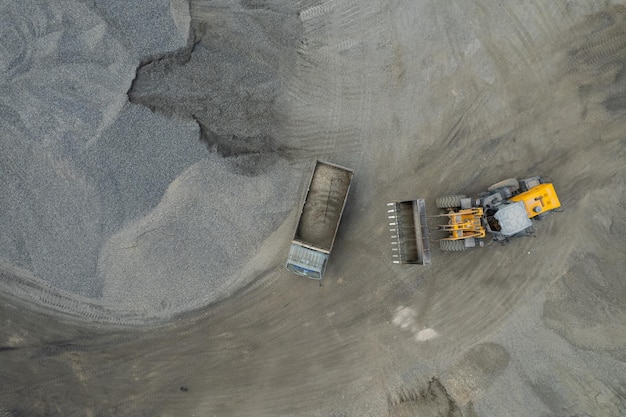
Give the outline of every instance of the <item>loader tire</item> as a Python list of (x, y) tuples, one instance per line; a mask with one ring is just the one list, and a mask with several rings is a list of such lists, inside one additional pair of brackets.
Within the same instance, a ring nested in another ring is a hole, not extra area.
[(458, 252), (466, 250), (465, 244), (463, 240), (441, 240), (440, 243), (440, 248), (442, 251), (449, 252)]
[(436, 204), (437, 208), (443, 209), (454, 208), (460, 208), (462, 199), (468, 197), (465, 195), (448, 195), (446, 196), (438, 197), (436, 200)]
[(514, 178), (510, 178), (498, 182), (488, 187), (488, 191), (493, 191), (499, 188), (507, 188), (512, 192), (510, 193), (514, 193), (519, 190), (520, 186), (518, 180)]

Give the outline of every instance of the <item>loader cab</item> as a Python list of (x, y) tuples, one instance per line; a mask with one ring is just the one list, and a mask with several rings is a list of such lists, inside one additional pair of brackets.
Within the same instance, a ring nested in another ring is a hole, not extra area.
[(515, 236), (529, 233), (532, 229), (532, 223), (527, 215), (525, 205), (521, 202), (504, 202), (495, 206), (489, 205), (485, 210), (485, 214), (483, 218), (484, 227), (493, 234), (496, 240), (500, 241)]
[(499, 207), (498, 211), (493, 216), (498, 223), (500, 227), (499, 233), (505, 237), (511, 237), (523, 233), (532, 228), (532, 223), (526, 214), (526, 210), (524, 204), (520, 202), (513, 202), (515, 203), (505, 204)]

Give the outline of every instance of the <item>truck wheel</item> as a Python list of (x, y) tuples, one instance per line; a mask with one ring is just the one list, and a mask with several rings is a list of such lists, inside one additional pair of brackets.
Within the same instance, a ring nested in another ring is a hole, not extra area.
[(461, 208), (461, 200), (468, 197), (465, 195), (448, 195), (446, 196), (438, 197), (436, 200), (436, 204), (437, 208), (443, 209), (454, 208)]
[(496, 183), (487, 188), (489, 192), (493, 191), (499, 188), (507, 188), (512, 192), (510, 193), (514, 193), (519, 190), (520, 186), (519, 181), (514, 178), (510, 178)]
[(465, 244), (463, 240), (441, 240), (440, 243), (440, 248), (442, 251), (449, 252), (458, 252), (466, 250)]

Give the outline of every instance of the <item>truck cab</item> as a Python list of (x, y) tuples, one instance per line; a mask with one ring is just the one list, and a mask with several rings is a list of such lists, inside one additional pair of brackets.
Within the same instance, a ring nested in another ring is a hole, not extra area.
[(286, 264), (286, 268), (290, 271), (298, 275), (309, 278), (318, 280), (322, 278), (327, 262), (329, 254), (315, 250), (299, 244), (292, 243)]

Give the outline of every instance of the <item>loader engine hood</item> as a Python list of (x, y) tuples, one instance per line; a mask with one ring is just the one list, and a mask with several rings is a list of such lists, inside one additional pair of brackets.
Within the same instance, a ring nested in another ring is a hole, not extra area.
[(506, 237), (512, 236), (521, 232), (532, 226), (531, 220), (529, 219), (523, 202), (514, 202), (516, 203), (502, 205), (494, 215), (494, 217), (498, 222), (501, 228), (500, 233)]

